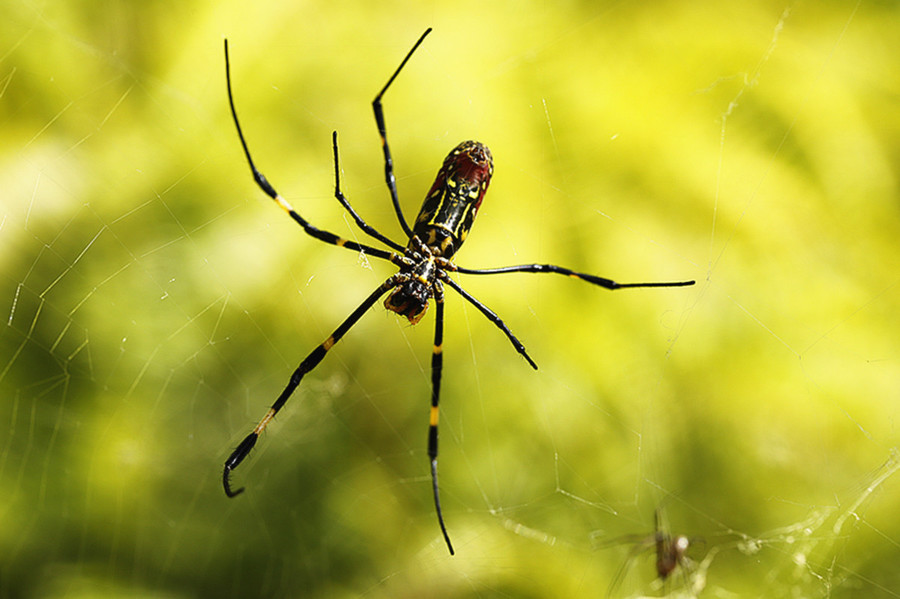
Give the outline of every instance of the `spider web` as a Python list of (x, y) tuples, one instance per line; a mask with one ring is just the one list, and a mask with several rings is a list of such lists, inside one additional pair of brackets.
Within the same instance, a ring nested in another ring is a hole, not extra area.
[[(597, 597), (624, 596), (896, 597), (900, 595), (896, 408), (898, 396), (897, 108), (896, 5), (860, 3), (644, 4), (485, 6), (472, 3), (360, 6), (285, 3), (249, 11), (238, 5), (178, 6), (11, 2), (0, 30), (0, 109), (2, 117), (0, 298), (5, 322), (0, 347), (0, 597), (141, 596)], [(533, 373), (491, 324), (448, 289), (440, 457), (442, 501), (457, 556), (447, 556), (431, 504), (426, 448), (431, 318), (412, 328), (378, 307), (369, 312), (300, 387), (234, 479), (247, 493), (228, 501), (220, 489), (223, 459), (266, 411), (294, 368), (393, 269), (308, 238), (253, 185), (227, 112), (221, 38), (230, 38), (237, 105), (258, 165), (292, 204), (315, 225), (367, 242), (331, 196), (330, 132), (339, 130), (344, 189), (365, 219), (396, 240), (401, 236), (387, 197), (370, 99), (427, 25), (436, 28), (384, 100), (403, 206), (410, 219), (447, 149), (473, 136), (491, 146), (497, 169), (487, 200), (458, 261), (469, 268), (546, 261), (628, 282), (697, 279), (694, 288), (606, 291), (557, 276), (458, 277), (465, 288), (501, 315), (541, 368)], [(658, 508), (670, 532), (692, 538), (688, 561), (665, 582), (656, 579), (648, 543)]]

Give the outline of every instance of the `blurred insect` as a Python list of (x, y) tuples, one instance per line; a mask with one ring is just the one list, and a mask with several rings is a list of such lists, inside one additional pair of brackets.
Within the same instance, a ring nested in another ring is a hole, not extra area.
[(555, 273), (579, 279), (610, 290), (629, 287), (672, 287), (692, 285), (695, 281), (620, 284), (612, 280), (549, 264), (530, 264), (482, 269), (471, 269), (455, 265), (451, 259), (465, 241), (488, 187), (493, 171), (492, 156), (487, 147), (476, 141), (463, 141), (446, 157), (412, 227), (408, 225), (400, 207), (382, 105), (382, 98), (412, 55), (429, 33), (429, 27), (416, 42), (372, 103), (376, 123), (381, 139), (386, 183), (398, 221), (407, 239), (405, 245), (390, 239), (365, 222), (352, 207), (340, 188), (337, 133), (333, 133), (332, 140), (335, 181), (334, 196), (364, 233), (388, 247), (390, 251), (349, 240), (314, 226), (302, 217), (274, 188), (254, 164), (238, 120), (232, 93), (227, 39), (225, 43), (226, 81), (230, 108), (242, 147), (256, 184), (299, 224), (308, 235), (320, 241), (393, 263), (399, 270), (380, 285), (318, 346), (304, 358), (284, 389), (260, 422), (240, 443), (224, 463), (223, 487), (230, 498), (244, 491), (231, 489), (230, 474), (251, 452), (259, 436), (287, 401), (305, 376), (319, 364), (326, 354), (382, 296), (390, 292), (383, 304), (385, 308), (405, 317), (414, 325), (422, 318), (431, 300), (435, 301), (435, 324), (431, 371), (432, 384), (428, 442), (434, 504), (441, 531), (450, 553), (454, 553), (444, 522), (440, 504), (437, 469), (438, 441), (438, 411), (443, 358), (444, 285), (448, 286), (476, 308), (503, 333), (533, 369), (538, 368), (523, 346), (498, 315), (467, 292), (448, 275), (452, 272), (473, 275), (488, 275), (517, 272), (532, 273)]
[(654, 534), (646, 536), (627, 535), (602, 544), (604, 547), (623, 542), (635, 543), (627, 558), (618, 571), (610, 584), (608, 593), (611, 597), (624, 579), (630, 565), (638, 555), (652, 548), (655, 552), (655, 567), (658, 581), (665, 583), (670, 576), (680, 567), (685, 571), (689, 570), (692, 562), (686, 554), (693, 541), (684, 535), (671, 535), (664, 520), (662, 508), (658, 507), (654, 513)]
[(658, 511), (657, 513), (654, 537), (656, 556), (656, 569), (658, 577), (662, 580), (666, 580), (678, 566), (686, 566), (689, 562), (686, 553), (690, 545), (690, 540), (684, 535), (671, 536), (668, 532), (660, 529), (658, 521)]

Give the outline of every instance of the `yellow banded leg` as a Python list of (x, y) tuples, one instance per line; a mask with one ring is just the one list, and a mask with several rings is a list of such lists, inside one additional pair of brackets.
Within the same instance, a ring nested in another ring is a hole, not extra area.
[(292, 375), (287, 385), (260, 422), (247, 437), (245, 437), (225, 462), (223, 474), (223, 485), (226, 493), (229, 497), (233, 497), (241, 493), (245, 489), (232, 490), (229, 477), (231, 471), (235, 469), (247, 456), (253, 448), (259, 436), (291, 396), (306, 374), (311, 371), (319, 364), (326, 354), (381, 296), (396, 285), (399, 275), (393, 275), (369, 295), (335, 330), (332, 334), (309, 354), (304, 359)]
[(381, 140), (384, 162), (385, 181), (389, 190), (395, 213), (404, 232), (409, 239), (413, 236), (413, 232), (405, 220), (400, 206), (393, 167), (393, 161), (387, 139), (386, 127), (382, 104), (382, 97), (391, 85), (405, 65), (427, 35), (432, 31), (429, 27), (416, 42), (391, 77), (372, 102), (373, 111)]
[(433, 491), (435, 507), (442, 534), (451, 555), (453, 555), (454, 551), (444, 523), (440, 502), (437, 468), (439, 407), (443, 352), (442, 345), (444, 306), (442, 294), (436, 294), (435, 301), (435, 329), (432, 359), (432, 390), (428, 442), (428, 454), (430, 459)]
[[(228, 43), (225, 39), (225, 54), (226, 78), (229, 104), (236, 129), (247, 161), (256, 184), (263, 192), (271, 198), (302, 227), (307, 234), (321, 241), (382, 259), (389, 260), (392, 253), (381, 249), (347, 240), (332, 233), (318, 228), (307, 221), (276, 191), (274, 187), (257, 168), (252, 158), (237, 115), (231, 85), (230, 63), (228, 55)], [(396, 248), (397, 244), (388, 243), (388, 245)], [(377, 238), (384, 241), (383, 236)]]

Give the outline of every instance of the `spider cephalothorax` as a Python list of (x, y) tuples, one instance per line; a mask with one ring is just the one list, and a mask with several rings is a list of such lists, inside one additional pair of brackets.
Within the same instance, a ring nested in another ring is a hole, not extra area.
[(450, 267), (449, 261), (433, 254), (432, 248), (424, 244), (415, 234), (411, 239), (404, 256), (396, 258), (401, 269), (397, 276), (399, 281), (383, 304), (385, 308), (406, 317), (411, 324), (416, 324), (425, 313), (432, 297), (442, 299), (442, 284), (440, 278), (444, 269)]

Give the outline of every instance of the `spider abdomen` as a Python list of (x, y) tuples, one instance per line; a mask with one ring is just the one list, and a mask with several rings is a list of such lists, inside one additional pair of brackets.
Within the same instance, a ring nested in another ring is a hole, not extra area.
[(415, 221), (413, 232), (421, 241), (431, 249), (434, 255), (449, 259), (459, 250), (469, 231), (486, 192), (493, 172), (493, 163), (491, 153), (485, 145), (475, 141), (464, 141), (454, 148), (445, 159)]

